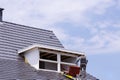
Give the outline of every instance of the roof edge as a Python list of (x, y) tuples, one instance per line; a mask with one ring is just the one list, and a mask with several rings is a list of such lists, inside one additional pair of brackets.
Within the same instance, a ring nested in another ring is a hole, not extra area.
[(53, 50), (62, 52), (66, 53), (75, 54), (80, 56), (85, 55), (84, 52), (80, 52), (66, 49), (64, 48), (60, 48), (46, 45), (38, 44), (34, 44), (32, 45), (31, 45), (22, 49), (18, 50), (18, 54), (20, 54), (27, 51), (32, 49), (35, 48), (43, 48)]

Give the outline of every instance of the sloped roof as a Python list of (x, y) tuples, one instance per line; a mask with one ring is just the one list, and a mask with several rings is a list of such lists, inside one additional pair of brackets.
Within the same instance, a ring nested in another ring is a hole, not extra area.
[(65, 48), (63, 46), (52, 31), (42, 29), (36, 28), (31, 27), (17, 24), (3, 21), (1, 22), (0, 23), (0, 54), (1, 52), (3, 57), (3, 55), (9, 57), (14, 57), (14, 58), (18, 57), (16, 53), (17, 53), (17, 50), (19, 50), (29, 46), (33, 44), (40, 44), (44, 45), (53, 46), (61, 48)]
[(23, 80), (35, 80), (33, 79), (38, 80), (49, 80), (47, 79), (52, 80), (62, 80), (66, 79), (66, 78), (58, 73), (54, 72), (40, 71), (36, 70), (29, 65), (24, 63), (24, 61), (20, 60), (22, 61), (18, 60), (20, 61), (12, 60), (0, 59), (0, 64), (3, 64), (1, 65), (0, 66), (0, 80), (18, 80), (16, 79)]
[[(0, 80), (18, 80), (16, 79), (21, 80), (69, 80), (69, 79), (63, 76), (59, 73), (46, 71), (36, 70), (29, 65), (24, 63), (24, 61), (22, 60), (17, 61), (19, 60), (12, 60), (0, 59), (0, 64), (3, 64), (1, 65), (0, 66)], [(82, 78), (82, 80), (96, 80), (96, 78), (89, 74), (87, 74), (86, 78)]]
[[(1, 65), (0, 66), (0, 79), (3, 80), (18, 80), (16, 79), (23, 80), (35, 80), (33, 79), (42, 80), (66, 80), (68, 79), (58, 73), (42, 71), (37, 71), (33, 68), (27, 64), (25, 64), (22, 58), (17, 54), (17, 50), (19, 50), (29, 46), (33, 44), (40, 44), (45, 45), (52, 46), (60, 48), (64, 48), (63, 46), (57, 38), (52, 31), (41, 29), (31, 27), (17, 24), (3, 21), (1, 22), (0, 23), (0, 64), (3, 64)], [(96, 78), (88, 74), (86, 78), (90, 80), (96, 80)], [(82, 79), (85, 80), (87, 79)]]

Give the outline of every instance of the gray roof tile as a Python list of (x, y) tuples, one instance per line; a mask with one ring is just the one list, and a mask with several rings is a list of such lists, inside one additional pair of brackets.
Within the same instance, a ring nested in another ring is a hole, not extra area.
[[(57, 38), (52, 31), (42, 29), (36, 28), (31, 27), (17, 24), (3, 21), (4, 22), (0, 22), (0, 52), (2, 56), (2, 54), (6, 55), (5, 54), (9, 56), (11, 55), (13, 55), (11, 54), (16, 55), (16, 50), (18, 50), (33, 44), (40, 44), (52, 46), (63, 48), (63, 46)], [(8, 55), (9, 53), (10, 55)], [(18, 57), (17, 55), (16, 57)]]

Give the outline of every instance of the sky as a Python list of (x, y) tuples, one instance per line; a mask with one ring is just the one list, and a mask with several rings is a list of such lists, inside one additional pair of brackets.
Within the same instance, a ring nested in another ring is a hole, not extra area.
[(0, 0), (0, 7), (5, 9), (4, 11), (3, 20), (6, 21), (35, 27), (50, 30), (52, 30), (56, 35), (64, 46), (68, 49), (78, 51), (85, 52), (86, 55), (88, 60), (87, 72), (101, 80), (120, 80), (119, 74), (120, 74), (120, 45), (120, 0)]

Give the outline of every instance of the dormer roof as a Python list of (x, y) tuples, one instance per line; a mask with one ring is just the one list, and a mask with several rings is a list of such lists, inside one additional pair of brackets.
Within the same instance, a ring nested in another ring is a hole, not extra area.
[(32, 45), (31, 45), (22, 49), (18, 50), (18, 54), (20, 54), (29, 50), (33, 49), (34, 48), (38, 48), (43, 49), (50, 50), (54, 51), (59, 52), (70, 54), (72, 54), (80, 56), (86, 55), (82, 52), (74, 51), (63, 48), (62, 48), (51, 46), (39, 44), (34, 44)]

